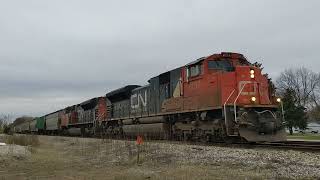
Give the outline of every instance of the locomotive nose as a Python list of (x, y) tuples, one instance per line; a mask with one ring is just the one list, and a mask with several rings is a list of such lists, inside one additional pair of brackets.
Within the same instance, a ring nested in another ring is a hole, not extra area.
[(268, 134), (274, 132), (276, 129), (275, 123), (273, 122), (262, 122), (259, 124), (259, 128), (258, 130), (259, 134)]
[(248, 126), (240, 126), (239, 131), (241, 136), (245, 138), (247, 141), (251, 142), (270, 141), (268, 142), (285, 141), (286, 139), (286, 134), (279, 119), (277, 118), (273, 112), (268, 110), (262, 111), (260, 111), (252, 110), (247, 112), (247, 116), (242, 116), (247, 118), (244, 118), (241, 120), (245, 121), (245, 119), (249, 122), (243, 124), (248, 124)]
[(269, 134), (275, 132), (277, 128), (277, 123), (274, 121), (278, 120), (273, 116), (272, 112), (266, 111), (262, 112), (256, 112), (255, 111), (257, 120), (256, 119), (257, 125), (257, 132), (260, 134)]
[(276, 118), (274, 113), (270, 111), (266, 110), (261, 112), (253, 110), (251, 110), (247, 112), (247, 116), (242, 116), (242, 121), (246, 121), (251, 123), (249, 123), (251, 126), (252, 130), (259, 134), (271, 134), (278, 130), (278, 124), (280, 124), (276, 122), (280, 120)]

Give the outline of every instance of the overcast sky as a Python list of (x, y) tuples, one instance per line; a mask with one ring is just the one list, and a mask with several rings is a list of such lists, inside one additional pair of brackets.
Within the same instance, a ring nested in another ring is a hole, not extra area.
[(104, 95), (108, 91), (129, 84), (145, 84), (148, 79), (161, 73), (188, 63), (200, 57), (223, 51), (229, 51), (242, 53), (252, 61), (261, 61), (265, 67), (264, 72), (268, 73), (274, 78), (286, 68), (304, 66), (318, 72), (320, 66), (319, 51), (320, 45), (319, 0), (298, 1), (288, 0), (233, 0), (179, 1), (166, 0), (156, 1), (147, 0), (141, 1), (74, 0), (0, 0), (0, 113), (9, 113), (14, 116), (27, 115), (37, 116), (60, 109), (68, 105), (76, 104), (92, 97)]

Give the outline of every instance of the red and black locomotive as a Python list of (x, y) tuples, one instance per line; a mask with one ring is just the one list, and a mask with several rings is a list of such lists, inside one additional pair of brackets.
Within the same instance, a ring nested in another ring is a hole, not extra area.
[(208, 141), (244, 140), (252, 142), (261, 141), (284, 141), (286, 137), (281, 115), (278, 109), (280, 100), (275, 97), (272, 85), (266, 75), (262, 74), (261, 69), (247, 61), (243, 55), (235, 53), (222, 53), (200, 58), (186, 65), (164, 73), (150, 79), (146, 86), (129, 85), (108, 93), (102, 97), (98, 97), (77, 105), (71, 106), (57, 112), (56, 132), (67, 132), (75, 128), (81, 129), (82, 134), (103, 134), (113, 136), (135, 136), (139, 134), (145, 136), (166, 139)]

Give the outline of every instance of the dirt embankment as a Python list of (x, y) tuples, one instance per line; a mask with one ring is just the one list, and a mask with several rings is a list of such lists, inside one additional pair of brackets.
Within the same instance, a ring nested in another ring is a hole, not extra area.
[(0, 177), (7, 179), (98, 179), (174, 179), (239, 179), (292, 178), (320, 178), (320, 153), (316, 153), (295, 151), (265, 149), (261, 148), (253, 149), (207, 146), (199, 146), (173, 143), (151, 142), (146, 142), (140, 147), (139, 164), (137, 164), (137, 147), (134, 141), (91, 139), (87, 138), (39, 136), (29, 142), (39, 141), (33, 145), (21, 146), (8, 146), (6, 151), (0, 147)]

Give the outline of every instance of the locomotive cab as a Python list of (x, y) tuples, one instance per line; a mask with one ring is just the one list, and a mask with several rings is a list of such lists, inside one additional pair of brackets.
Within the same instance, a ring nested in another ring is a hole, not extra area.
[(222, 75), (222, 82), (225, 94), (222, 97), (226, 130), (227, 136), (240, 136), (248, 141), (284, 141), (286, 138), (281, 116), (279, 112), (279, 103), (275, 101), (274, 94), (270, 80), (262, 73), (262, 69), (249, 63), (242, 55), (238, 55), (238, 57), (233, 58), (230, 55), (230, 60), (234, 66), (232, 68), (234, 71)]

